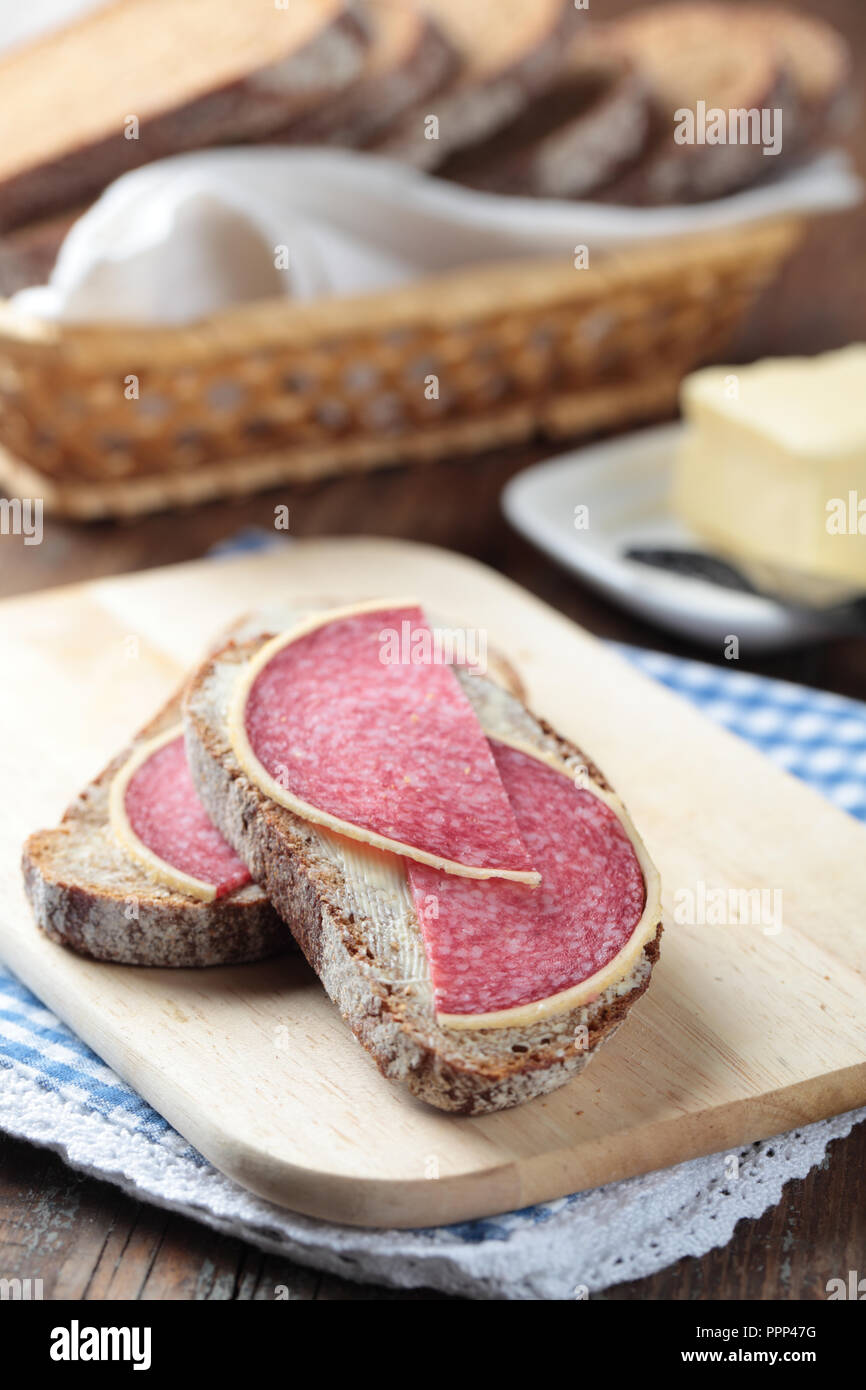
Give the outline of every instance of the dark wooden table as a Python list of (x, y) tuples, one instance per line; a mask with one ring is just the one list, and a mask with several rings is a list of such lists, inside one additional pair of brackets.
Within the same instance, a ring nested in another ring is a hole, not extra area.
[[(289, 504), (294, 536), (359, 534), (405, 537), (464, 551), (502, 571), (597, 634), (706, 660), (720, 659), (676, 641), (622, 613), (559, 572), (505, 526), (497, 502), (505, 480), (545, 451), (527, 447), (481, 458), (443, 461), (412, 472), (403, 469), (274, 492), (243, 502), (217, 503), (175, 515), (161, 515), (126, 524), (68, 525), (47, 522), (42, 546), (26, 547), (15, 537), (0, 537), (0, 594), (6, 595), (194, 558), (244, 525), (271, 527), (276, 504)], [(143, 1205), (106, 1184), (78, 1176), (46, 1152), (0, 1135), (0, 1276), (42, 1277), (46, 1297), (86, 1299), (271, 1299), (281, 1283), (298, 1299), (438, 1298), (436, 1293), (401, 1294), (318, 1275), (183, 1218)], [(866, 1267), (866, 1125), (846, 1139), (832, 1145), (826, 1162), (804, 1180), (789, 1184), (779, 1205), (756, 1222), (742, 1222), (724, 1250), (686, 1259), (650, 1278), (617, 1286), (601, 1296), (609, 1299), (824, 1298), (827, 1279)], [(816, 221), (804, 243), (730, 349), (737, 362), (772, 353), (812, 353), (866, 337), (866, 209)], [(866, 642), (845, 640), (767, 659), (741, 652), (740, 667), (861, 698), (866, 697)], [(866, 74), (866, 7), (861, 0), (823, 0), (820, 11), (851, 38), (858, 58), (857, 87), (862, 93)], [(850, 143), (861, 171), (866, 171), (866, 122), (861, 112)], [(605, 15), (632, 7), (629, 0), (605, 0)], [(812, 13), (811, 0), (788, 0), (789, 6)]]

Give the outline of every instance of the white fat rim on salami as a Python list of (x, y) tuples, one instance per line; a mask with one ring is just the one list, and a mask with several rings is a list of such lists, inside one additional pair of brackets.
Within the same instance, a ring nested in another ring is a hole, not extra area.
[[(481, 1014), (449, 1014), (437, 1012), (437, 1021), (441, 1026), (454, 1029), (517, 1028), (529, 1025), (588, 1004), (627, 976), (636, 965), (645, 947), (655, 936), (662, 916), (660, 877), (625, 807), (616, 794), (601, 787), (587, 777), (581, 780), (579, 789), (588, 791), (606, 804), (618, 818), (634, 850), (645, 885), (645, 903), (643, 912), (628, 940), (604, 967), (568, 989), (542, 999), (510, 1008)], [(574, 770), (566, 763), (522, 741), (490, 734), (495, 740), (549, 766), (564, 776), (574, 779)]]
[(400, 598), (391, 600), (372, 600), (312, 615), (287, 632), (279, 634), (264, 645), (240, 672), (231, 702), (227, 723), (229, 739), (236, 758), (245, 774), (270, 799), (308, 821), (338, 834), (458, 876), (474, 879), (502, 878), (535, 886), (541, 881), (538, 872), (483, 868), (462, 864), (398, 841), (339, 818), (295, 796), (278, 782), (260, 762), (250, 743), (246, 730), (245, 715), (249, 695), (256, 678), (278, 652), (309, 633), (343, 619), (366, 613), (421, 606), (417, 599)]
[(111, 829), (119, 844), (157, 881), (178, 892), (205, 902), (212, 902), (216, 896), (216, 886), (183, 872), (159, 857), (138, 837), (129, 820), (125, 803), (129, 783), (139, 769), (160, 749), (183, 734), (183, 725), (179, 723), (163, 733), (139, 746), (116, 775), (111, 785), (109, 801), (109, 820)]

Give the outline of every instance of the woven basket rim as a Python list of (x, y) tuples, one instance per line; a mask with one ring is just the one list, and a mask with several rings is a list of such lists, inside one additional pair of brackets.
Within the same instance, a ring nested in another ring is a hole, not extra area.
[(193, 362), (211, 358), (221, 350), (262, 349), (272, 344), (311, 344), (346, 334), (399, 332), (416, 326), (453, 328), (497, 315), (506, 304), (509, 311), (596, 299), (632, 280), (639, 283), (649, 270), (698, 270), (703, 263), (742, 258), (747, 247), (766, 256), (781, 255), (797, 236), (805, 218), (785, 215), (688, 236), (661, 237), (656, 241), (617, 249), (595, 260), (591, 276), (551, 257), (519, 259), (470, 266), (424, 278), (402, 287), (304, 302), (278, 297), (230, 307), (189, 324), (75, 323), (42, 320), (22, 313), (8, 300), (0, 300), (0, 353), (39, 360), (61, 354), (92, 366), (134, 356), (137, 361)]

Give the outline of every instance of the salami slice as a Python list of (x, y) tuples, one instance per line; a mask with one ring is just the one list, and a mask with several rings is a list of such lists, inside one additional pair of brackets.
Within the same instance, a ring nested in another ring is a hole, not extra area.
[(159, 880), (178, 890), (206, 900), (217, 899), (251, 881), (249, 871), (209, 819), (195, 789), (188, 767), (182, 730), (175, 728), (141, 748), (119, 774), (112, 787), (111, 822), (113, 831), (132, 855)]
[(312, 822), (451, 873), (476, 878), (502, 877), (530, 883), (538, 881), (484, 732), (452, 669), (437, 658), (431, 631), (418, 606), (366, 606), (316, 618), (269, 643), (253, 660), (235, 696), (230, 722), (233, 749), (246, 772), (271, 798)]
[(515, 1026), (588, 1001), (629, 970), (623, 953), (643, 948), (639, 930), (648, 896), (642, 867), (622, 819), (608, 802), (591, 791), (576, 787), (570, 776), (523, 750), (492, 741), (492, 751), (525, 842), (542, 877), (540, 887), (500, 881), (477, 882), (451, 878), (425, 865), (408, 863), (410, 884), (428, 955), (439, 1021), (454, 1026)]

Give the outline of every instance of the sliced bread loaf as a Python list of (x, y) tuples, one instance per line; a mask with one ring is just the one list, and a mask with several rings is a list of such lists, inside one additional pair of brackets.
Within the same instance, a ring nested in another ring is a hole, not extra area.
[(72, 802), (56, 828), (37, 831), (29, 837), (24, 847), (22, 863), (25, 885), (37, 924), (52, 939), (94, 959), (134, 965), (190, 967), (234, 963), (261, 959), (287, 949), (292, 939), (259, 886), (251, 882), (209, 903), (182, 892), (152, 877), (118, 841), (110, 825), (110, 796), (114, 779), (137, 749), (177, 725), (180, 718), (180, 695), (176, 696), (141, 730), (129, 747), (116, 757)]
[[(649, 866), (643, 929), (623, 972), (588, 1002), (519, 1026), (446, 1027), (437, 1011), (421, 925), (404, 879), (386, 864), (401, 864), (397, 856), (380, 856), (272, 801), (245, 773), (233, 747), (229, 710), (238, 683), (263, 644), (255, 640), (230, 644), (206, 661), (189, 683), (184, 703), (188, 760), (200, 797), (216, 825), (262, 884), (359, 1041), (371, 1054), (385, 1076), (404, 1082), (417, 1097), (446, 1110), (470, 1115), (505, 1108), (550, 1091), (578, 1073), (605, 1039), (609, 1038), (647, 986), (658, 953), (662, 922)], [(507, 691), (489, 679), (454, 669), (485, 733), (526, 747), (568, 769), (582, 768), (595, 787), (610, 792), (600, 771)]]

